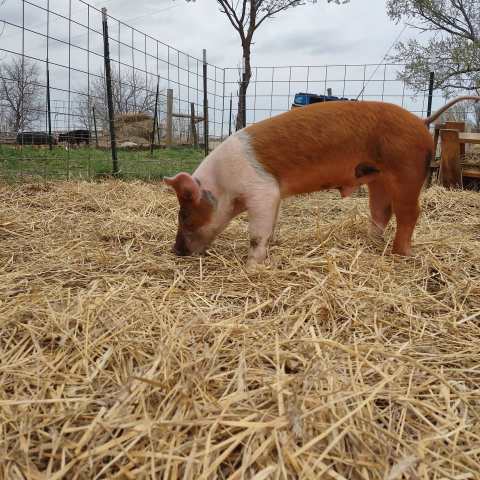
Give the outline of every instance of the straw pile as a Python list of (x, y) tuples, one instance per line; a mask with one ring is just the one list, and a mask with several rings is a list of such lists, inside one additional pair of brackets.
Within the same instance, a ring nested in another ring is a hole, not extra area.
[(132, 142), (140, 146), (150, 145), (151, 141), (152, 123), (153, 122), (151, 113), (139, 112), (137, 113), (118, 114), (115, 119), (115, 128), (116, 138), (118, 143)]
[(387, 233), (387, 244), (369, 239), (366, 197), (339, 200), (338, 194), (322, 193), (288, 201), (283, 206), (278, 244), (271, 248), (269, 265), (249, 274), (243, 267), (248, 245), (245, 217), (239, 219), (222, 235), (208, 257), (179, 259), (170, 254), (176, 223), (176, 199), (160, 185), (108, 181), (104, 183), (67, 183), (0, 187), (0, 479), (137, 479), (141, 478), (228, 479), (478, 479), (480, 470), (480, 196), (474, 192), (448, 192), (435, 186), (423, 195), (424, 213), (416, 233), (415, 256), (407, 259), (388, 255), (392, 229)]
[(461, 164), (467, 166), (473, 166), (480, 167), (480, 149), (474, 150), (472, 148), (472, 150), (464, 155), (461, 160)]

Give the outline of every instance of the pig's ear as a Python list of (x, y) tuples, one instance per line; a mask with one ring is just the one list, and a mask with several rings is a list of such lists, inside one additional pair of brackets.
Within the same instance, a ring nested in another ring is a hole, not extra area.
[(191, 203), (195, 204), (199, 202), (201, 198), (201, 192), (199, 184), (195, 180), (192, 176), (187, 173), (182, 172), (173, 177), (165, 177), (164, 182), (175, 190), (177, 196), (180, 203)]

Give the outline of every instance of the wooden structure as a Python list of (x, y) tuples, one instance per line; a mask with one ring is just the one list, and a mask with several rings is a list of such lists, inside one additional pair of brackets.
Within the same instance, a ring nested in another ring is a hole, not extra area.
[(190, 103), (190, 114), (186, 113), (177, 113), (173, 112), (173, 89), (167, 89), (167, 101), (166, 136), (166, 144), (168, 147), (172, 145), (173, 141), (173, 118), (186, 118), (190, 119), (190, 132), (192, 140), (194, 146), (198, 146), (198, 136), (196, 127), (196, 123), (204, 121), (204, 117), (196, 116), (195, 114), (194, 103)]
[[(434, 152), (436, 152), (439, 139), (441, 144), (441, 153), (439, 169), (439, 179), (441, 184), (448, 188), (459, 188), (463, 187), (463, 177), (476, 178), (480, 179), (480, 168), (470, 167), (462, 169), (461, 160), (465, 154), (465, 146), (468, 144), (476, 144), (480, 145), (480, 133), (465, 133), (465, 122), (445, 122), (444, 124), (436, 125), (434, 135)], [(436, 168), (435, 164), (431, 167)]]

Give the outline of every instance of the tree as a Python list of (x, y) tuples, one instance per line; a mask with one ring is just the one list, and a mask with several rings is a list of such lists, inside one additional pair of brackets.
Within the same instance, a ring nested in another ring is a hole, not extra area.
[[(236, 121), (236, 126), (237, 130), (246, 125), (246, 95), (252, 74), (251, 61), (251, 49), (254, 34), (265, 21), (273, 18), (278, 14), (291, 8), (303, 5), (307, 2), (303, 0), (216, 0), (220, 8), (220, 11), (226, 15), (230, 23), (238, 34), (240, 38), (242, 50), (242, 74), (239, 82), (238, 103), (238, 111)], [(327, 0), (328, 3), (344, 4), (351, 0)], [(318, 0), (309, 0), (314, 4)]]
[[(156, 88), (156, 84), (152, 78), (147, 78), (139, 72), (132, 69), (127, 72), (112, 71), (111, 77), (113, 102), (115, 115), (130, 113), (153, 113), (155, 104)], [(95, 108), (97, 120), (105, 129), (108, 123), (108, 112), (106, 98), (106, 85), (102, 71), (91, 80), (89, 91), (85, 89), (78, 99), (77, 115), (85, 128), (93, 125), (92, 112), (93, 107)]]
[(0, 64), (0, 100), (1, 116), (5, 126), (10, 131), (19, 132), (28, 128), (42, 116), (42, 104), (40, 96), (41, 90), (38, 65), (26, 58), (12, 58), (10, 61), (6, 61)]
[(396, 43), (396, 54), (389, 59), (406, 64), (405, 70), (399, 76), (418, 92), (427, 89), (429, 74), (432, 70), (435, 74), (435, 89), (442, 89), (447, 96), (455, 90), (460, 89), (475, 91), (480, 91), (480, 4), (479, 0), (387, 0), (387, 12), (391, 19), (397, 22), (404, 21), (410, 26), (421, 32), (427, 32), (431, 34), (425, 44), (416, 39)]

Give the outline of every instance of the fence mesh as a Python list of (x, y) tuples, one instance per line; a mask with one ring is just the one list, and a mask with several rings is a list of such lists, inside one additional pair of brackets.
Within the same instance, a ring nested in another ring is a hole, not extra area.
[[(12, 178), (31, 177), (89, 178), (112, 173), (112, 162), (105, 70), (105, 34), (102, 22), (102, 11), (81, 0), (10, 0), (2, 6), (0, 24), (0, 176)], [(206, 124), (210, 149), (236, 129), (239, 68), (223, 68), (204, 62), (200, 51), (194, 56), (176, 49), (108, 14), (108, 36), (113, 106), (120, 175), (146, 178), (157, 178), (183, 170), (193, 170), (204, 155), (204, 134)], [(411, 91), (397, 76), (403, 65), (386, 64), (382, 65), (347, 65), (254, 67), (247, 97), (247, 125), (290, 109), (296, 93), (332, 94), (351, 99), (380, 100), (396, 103), (423, 117), (427, 108), (427, 88), (421, 95)], [(433, 97), (433, 110), (445, 102), (444, 97), (437, 93)], [(456, 115), (473, 118), (472, 110), (463, 110)], [(205, 98), (208, 115), (204, 115)]]

